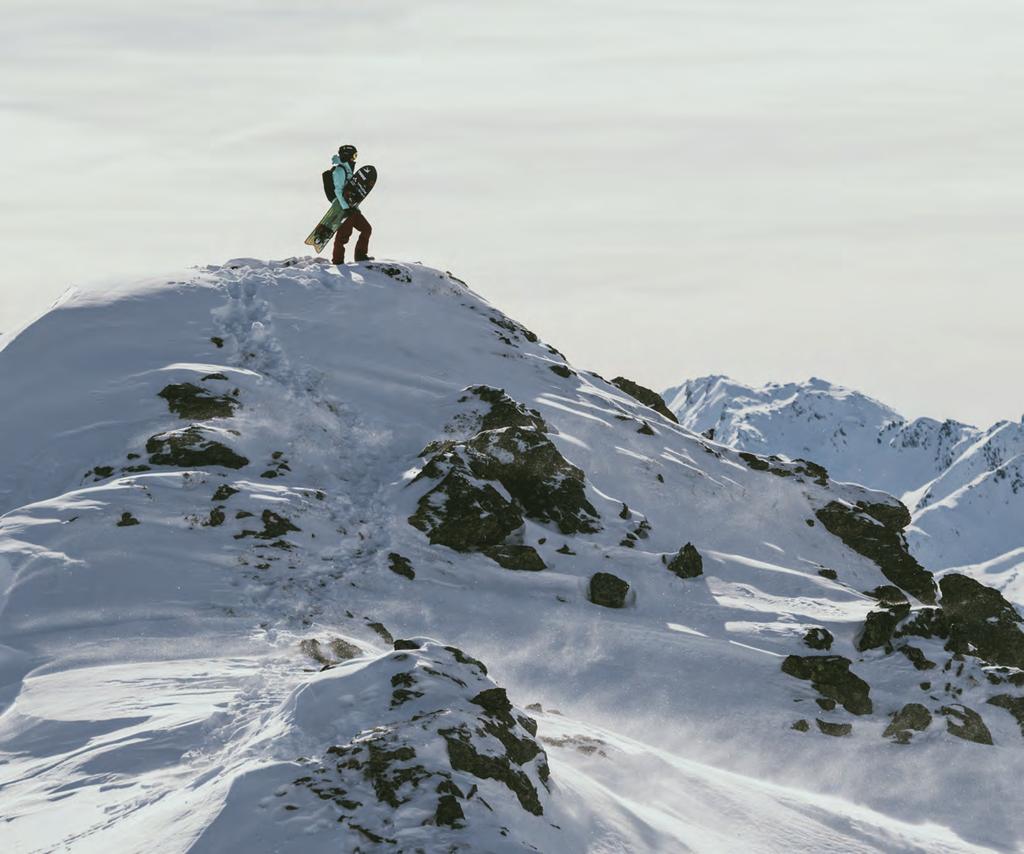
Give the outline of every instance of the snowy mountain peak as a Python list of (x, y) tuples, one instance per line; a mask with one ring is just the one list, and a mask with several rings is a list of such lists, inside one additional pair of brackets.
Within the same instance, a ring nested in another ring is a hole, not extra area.
[(987, 582), (996, 584), (1016, 601), (1024, 603), (1024, 564), (1007, 557), (1024, 545), (1024, 498), (1015, 486), (1024, 451), (1024, 426), (1003, 420), (983, 430), (951, 419), (918, 418), (909, 421), (887, 406), (867, 396), (821, 380), (751, 387), (717, 376), (689, 381), (666, 392), (671, 408), (685, 427), (710, 434), (725, 445), (761, 454), (777, 453), (793, 458), (808, 458), (825, 466), (834, 478), (860, 483), (901, 497), (914, 513), (909, 538), (914, 552), (928, 567), (964, 569), (975, 563), (1004, 567), (998, 576), (986, 571)]

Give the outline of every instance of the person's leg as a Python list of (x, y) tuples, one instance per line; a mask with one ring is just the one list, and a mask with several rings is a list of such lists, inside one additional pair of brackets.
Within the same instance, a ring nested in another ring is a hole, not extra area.
[(336, 264), (340, 264), (344, 263), (345, 253), (345, 246), (350, 238), (353, 230), (353, 219), (357, 216), (362, 216), (357, 213), (347, 217), (337, 231), (333, 247), (332, 258), (332, 263)]
[(368, 258), (369, 242), (372, 231), (372, 226), (361, 212), (358, 212), (349, 219), (354, 221), (353, 225), (359, 232), (359, 236), (356, 243), (355, 250), (355, 260), (360, 261)]

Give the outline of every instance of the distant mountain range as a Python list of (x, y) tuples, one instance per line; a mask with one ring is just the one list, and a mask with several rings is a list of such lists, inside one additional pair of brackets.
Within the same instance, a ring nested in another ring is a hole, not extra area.
[(890, 407), (863, 394), (814, 377), (803, 383), (770, 384), (760, 387), (744, 385), (721, 375), (689, 380), (665, 391), (664, 398), (682, 425), (726, 445), (759, 454), (778, 454), (809, 459), (826, 467), (833, 479), (858, 483), (899, 497), (911, 510), (912, 522), (906, 532), (913, 553), (929, 570), (963, 569), (996, 587), (1019, 603), (1024, 602), (1024, 422), (1001, 421), (984, 429), (955, 421), (924, 418), (909, 420)]

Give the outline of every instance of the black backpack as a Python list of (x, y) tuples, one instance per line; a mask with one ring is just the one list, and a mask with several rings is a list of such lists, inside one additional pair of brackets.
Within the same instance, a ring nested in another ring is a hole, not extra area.
[(336, 199), (336, 193), (333, 178), (333, 172), (335, 167), (322, 172), (323, 185), (328, 201), (333, 203)]

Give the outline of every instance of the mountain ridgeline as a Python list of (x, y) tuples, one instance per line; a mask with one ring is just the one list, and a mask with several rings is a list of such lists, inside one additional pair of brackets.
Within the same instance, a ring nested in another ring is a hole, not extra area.
[(818, 379), (753, 388), (718, 375), (688, 381), (665, 392), (666, 400), (683, 425), (740, 451), (809, 458), (825, 466), (835, 479), (859, 483), (900, 497), (911, 512), (907, 535), (912, 553), (932, 571), (958, 569), (994, 586), (1019, 605), (1024, 602), (1024, 422), (1000, 421), (984, 430), (952, 420), (907, 419), (889, 407), (862, 394)]
[[(0, 670), (7, 832), (18, 850), (86, 846), (148, 851), (157, 832), (164, 850), (581, 852), (590, 850), (865, 849), (963, 851), (1024, 841), (1024, 822), (1012, 799), (991, 796), (1015, 784), (1024, 750), (1024, 625), (1012, 602), (972, 574), (933, 565), (912, 539), (923, 514), (943, 503), (938, 485), (906, 506), (868, 478), (852, 484), (839, 439), (820, 455), (753, 441), (756, 419), (735, 417), (722, 384), (667, 400), (630, 379), (586, 372), (446, 272), (394, 261), (335, 268), (312, 259), (239, 260), (97, 291), (79, 291), (1, 346), (0, 382), (0, 436), (8, 458), (0, 474)], [(955, 468), (969, 433), (911, 442), (909, 428), (893, 428), (903, 447), (956, 456), (928, 484)]]

